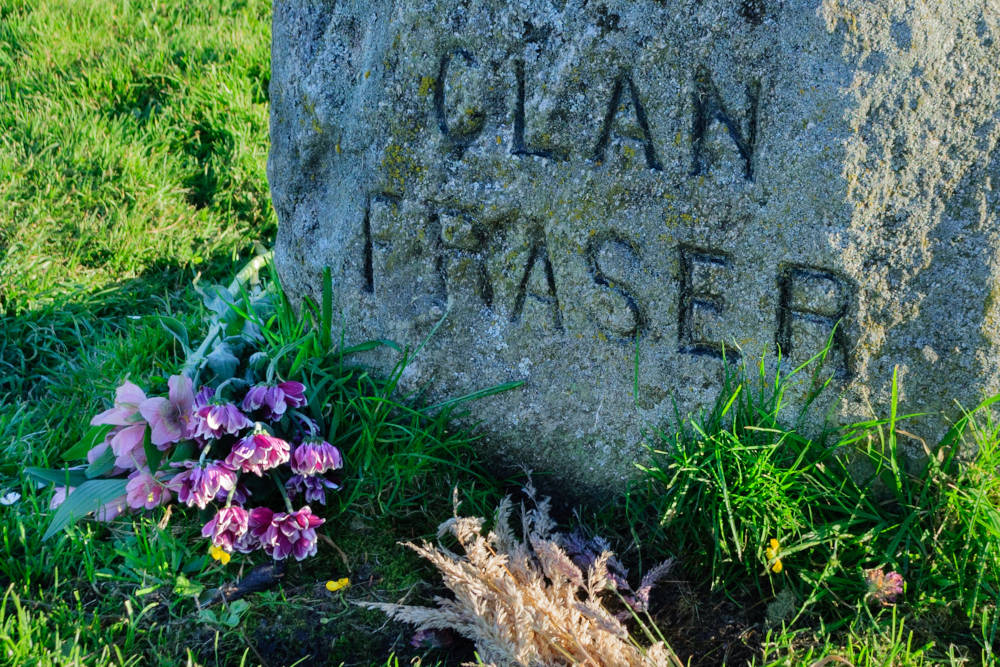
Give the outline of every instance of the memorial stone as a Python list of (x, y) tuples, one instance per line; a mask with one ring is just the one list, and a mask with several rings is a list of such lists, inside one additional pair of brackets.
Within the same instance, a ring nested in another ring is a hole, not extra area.
[[(405, 372), (403, 385), (448, 398), (517, 379), (523, 386), (473, 405), (486, 436), (480, 447), (501, 460), (558, 472), (569, 484), (608, 489), (633, 472), (644, 428), (713, 404), (720, 390), (723, 360), (756, 362), (763, 355), (788, 370), (830, 344), (823, 375), (832, 377), (828, 406), (834, 419), (848, 421), (886, 412), (894, 367), (899, 367), (902, 409), (945, 415), (925, 421), (923, 434), (933, 438), (959, 399), (967, 406), (1000, 387), (1000, 90), (1000, 8), (995, 0), (931, 2), (904, 0), (542, 0), (534, 2), (274, 0), (269, 180), (279, 221), (276, 260), (286, 291), (319, 299), (324, 267), (332, 271), (337, 319), (348, 344), (387, 338), (413, 349), (435, 331)], [(388, 348), (365, 359), (382, 369), (395, 360)]]

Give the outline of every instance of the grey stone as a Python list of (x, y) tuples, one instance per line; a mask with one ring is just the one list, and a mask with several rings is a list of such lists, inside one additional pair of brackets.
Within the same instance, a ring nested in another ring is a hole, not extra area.
[[(1000, 24), (996, 1), (802, 0), (441, 1), (274, 1), (269, 178), (280, 225), (275, 256), (286, 290), (318, 299), (324, 266), (333, 271), (337, 309), (348, 343), (386, 337), (414, 348), (445, 318), (403, 377), (407, 387), (427, 387), (434, 397), (455, 396), (516, 379), (524, 386), (472, 406), (486, 434), (482, 449), (503, 460), (558, 472), (568, 483), (594, 487), (616, 485), (633, 471), (644, 428), (711, 404), (719, 392), (723, 355), (753, 362), (766, 352), (773, 371), (779, 345), (785, 371), (819, 351), (840, 321), (823, 374), (833, 377), (829, 413), (842, 423), (885, 413), (894, 367), (898, 366), (903, 410), (955, 415), (955, 398), (969, 406), (1000, 387), (1000, 197), (993, 186), (1000, 177)], [(945, 416), (912, 427), (928, 437), (940, 434)], [(374, 353), (366, 361), (384, 368), (393, 356)]]

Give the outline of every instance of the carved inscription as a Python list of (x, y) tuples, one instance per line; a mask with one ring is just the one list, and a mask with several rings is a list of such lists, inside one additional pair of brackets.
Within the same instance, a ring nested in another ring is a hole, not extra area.
[[(643, 274), (641, 244), (612, 230), (590, 235), (581, 255), (553, 256), (542, 220), (511, 213), (485, 220), (473, 211), (448, 208), (405, 207), (399, 198), (379, 192), (368, 195), (362, 226), (361, 290), (378, 296), (392, 289), (413, 290), (410, 302), (420, 313), (442, 308), (457, 299), (462, 303), (478, 302), (486, 309), (503, 314), (510, 323), (520, 326), (534, 318), (543, 329), (564, 333), (563, 299), (581, 303), (595, 330), (614, 343), (629, 344), (658, 329), (629, 277)], [(856, 288), (847, 277), (811, 264), (779, 264), (771, 298), (775, 315), (774, 339), (784, 357), (797, 359), (822, 349), (832, 336), (829, 361), (839, 379), (850, 378), (850, 344), (843, 324), (853, 313)], [(731, 342), (743, 335), (760, 332), (736, 332), (727, 314), (726, 288), (740, 279), (732, 256), (720, 249), (682, 244), (676, 247), (679, 271), (671, 287), (677, 290), (677, 352), (733, 361), (741, 355)], [(559, 262), (582, 261), (591, 279), (589, 290), (563, 295), (556, 279)], [(496, 280), (500, 275), (513, 279), (507, 288)], [(408, 248), (401, 254), (393, 255), (395, 246)], [(382, 284), (383, 273), (396, 281)], [(396, 220), (407, 215), (402, 226)]]
[(485, 261), (487, 246), (487, 231), (485, 226), (466, 212), (451, 210), (446, 210), (439, 213), (431, 213), (431, 228), (437, 232), (431, 237), (438, 239), (436, 267), (440, 274), (446, 303), (450, 286), (468, 285), (487, 308), (493, 308), (493, 288)]
[[(449, 123), (448, 107), (445, 93), (450, 71), (455, 61), (466, 71), (479, 68), (478, 63), (469, 51), (461, 48), (444, 54), (439, 61), (438, 75), (435, 80), (433, 101), (437, 123), (440, 131), (460, 157), (463, 149), (472, 143), (482, 132), (485, 127), (486, 113), (480, 106), (461, 105), (452, 116), (457, 119)], [(478, 91), (466, 91), (467, 94), (474, 94)], [(475, 77), (465, 77), (470, 80)]]
[(375, 293), (375, 269), (374, 265), (375, 245), (372, 232), (373, 224), (372, 220), (374, 211), (374, 215), (387, 214), (382, 208), (391, 205), (398, 206), (400, 199), (396, 196), (380, 192), (378, 193), (370, 193), (366, 198), (363, 219), (363, 241), (364, 245), (362, 262), (363, 280), (363, 290), (371, 294)]
[(630, 136), (629, 138), (639, 140), (643, 145), (647, 166), (651, 169), (662, 171), (662, 166), (656, 154), (647, 116), (640, 99), (639, 92), (631, 76), (623, 72), (616, 80), (597, 144), (595, 148), (593, 159), (597, 164), (603, 162), (616, 116), (619, 112), (623, 94), (627, 94), (635, 115), (635, 119), (639, 129), (638, 136)]
[(744, 162), (744, 178), (749, 181), (754, 180), (754, 172), (753, 157), (757, 141), (758, 110), (760, 99), (760, 82), (754, 82), (747, 86), (746, 130), (742, 127), (733, 114), (728, 111), (723, 103), (720, 93), (712, 81), (708, 69), (700, 68), (695, 77), (695, 87), (693, 103), (694, 113), (692, 131), (692, 175), (697, 175), (703, 172), (705, 137), (711, 122), (720, 121), (726, 128)]
[(738, 353), (726, 347), (725, 343), (716, 339), (720, 330), (720, 317), (725, 309), (725, 300), (719, 287), (730, 281), (731, 262), (727, 254), (688, 246), (678, 247), (680, 270), (680, 282), (678, 312), (678, 334), (679, 352), (721, 358), (738, 359)]
[[(676, 295), (677, 352), (735, 361), (740, 355), (732, 341), (761, 332), (739, 332), (725, 288), (739, 280), (737, 261), (726, 249), (676, 244), (679, 272), (665, 287), (676, 291), (667, 298), (642, 301), (650, 288), (643, 277), (662, 275), (657, 269), (643, 270), (643, 239), (632, 239), (614, 230), (589, 233), (579, 255), (561, 256), (552, 250), (565, 244), (547, 238), (544, 220), (509, 210), (517, 207), (513, 201), (494, 208), (490, 218), (482, 217), (474, 206), (443, 195), (444, 205), (432, 201), (408, 202), (404, 218), (389, 224), (404, 200), (378, 192), (367, 197), (362, 229), (361, 290), (373, 296), (414, 286), (412, 303), (463, 304), (492, 311), (510, 323), (565, 333), (567, 323), (589, 319), (596, 337), (625, 345), (648, 335), (658, 341), (675, 324), (655, 321)], [(670, 151), (681, 139), (657, 147), (655, 121), (648, 114), (637, 73), (626, 65), (611, 82), (609, 98), (599, 100), (593, 110), (601, 115), (593, 137), (570, 144), (559, 131), (554, 141), (539, 130), (529, 131), (528, 100), (546, 94), (546, 86), (532, 92), (525, 58), (515, 57), (506, 62), (481, 59), (470, 49), (452, 48), (439, 57), (433, 88), (431, 117), (441, 136), (446, 159), (462, 160), (473, 143), (476, 151), (493, 149), (493, 128), (511, 128), (509, 151), (514, 156), (569, 162), (571, 149), (583, 168), (599, 168), (620, 140), (641, 146), (646, 169), (663, 173), (665, 164), (687, 163), (687, 148), (663, 162), (659, 150)], [(850, 376), (850, 345), (842, 322), (852, 314), (856, 290), (848, 278), (814, 265), (782, 263), (767, 293), (753, 296), (773, 308), (774, 340), (786, 357), (799, 356), (821, 348), (828, 338), (832, 340), (831, 358), (839, 377)], [(724, 99), (711, 71), (702, 65), (689, 73), (692, 93), (685, 117), (671, 120), (690, 126), (690, 176), (699, 176), (720, 158), (712, 138), (716, 135), (747, 182), (755, 180), (762, 89), (759, 80), (747, 83), (744, 110), (735, 109), (743, 100)], [(764, 23), (767, 0), (739, 0), (738, 13), (752, 26)], [(487, 79), (507, 67), (513, 68), (513, 91)], [(548, 36), (525, 23), (525, 41), (539, 46)], [(603, 16), (602, 35), (618, 30), (617, 16)], [(505, 114), (494, 101), (501, 93), (514, 96)], [(566, 110), (549, 99), (539, 105), (553, 116)], [(563, 273), (561, 262), (581, 262), (585, 264)], [(380, 282), (380, 274), (396, 271), (392, 279)], [(566, 285), (557, 285), (557, 275), (568, 278)], [(581, 268), (590, 279), (580, 285)]]
[(608, 269), (604, 266), (607, 255), (616, 251), (632, 258), (637, 266), (639, 262), (639, 251), (636, 245), (615, 232), (593, 237), (588, 242), (586, 250), (589, 271), (594, 283), (598, 287), (600, 312), (593, 313), (598, 325), (608, 338), (624, 342), (641, 336), (646, 328), (646, 317), (636, 298), (630, 292), (630, 288), (624, 280), (607, 274)]
[(516, 60), (515, 69), (517, 88), (517, 93), (514, 114), (514, 131), (512, 151), (513, 155), (524, 155), (551, 158), (556, 157), (549, 151), (528, 147), (525, 138), (525, 97), (526, 93), (525, 70), (524, 60)]
[(783, 355), (791, 357), (802, 349), (804, 353), (811, 354), (823, 348), (832, 333), (831, 353), (838, 377), (847, 378), (851, 376), (849, 345), (844, 327), (852, 306), (855, 290), (849, 280), (834, 273), (817, 267), (795, 264), (788, 264), (781, 267), (778, 280), (779, 293), (776, 341)]
[[(478, 77), (483, 75), (482, 69), (471, 51), (460, 48), (446, 52), (439, 60), (433, 88), (433, 110), (436, 123), (448, 150), (456, 159), (462, 159), (465, 149), (480, 139), (487, 124), (487, 114), (481, 102)], [(753, 81), (746, 86), (747, 105), (743, 122), (727, 107), (707, 68), (701, 66), (692, 74), (694, 91), (691, 102), (691, 176), (697, 176), (705, 171), (706, 135), (714, 122), (722, 123), (743, 163), (744, 180), (754, 181), (754, 155), (758, 141), (758, 115), (761, 97), (760, 81)], [(632, 71), (623, 70), (615, 79), (593, 150), (587, 157), (595, 167), (603, 164), (616, 125), (622, 138), (639, 142), (642, 147), (647, 168), (663, 172), (663, 165), (655, 144), (653, 128)], [(565, 151), (532, 146), (526, 134), (527, 121), (526, 114), (527, 78), (525, 61), (519, 57), (512, 62), (516, 82), (513, 104), (513, 129), (510, 153), (517, 156), (531, 156), (560, 161), (569, 160)], [(447, 99), (452, 79), (465, 102)], [(746, 19), (752, 23), (757, 20), (756, 3), (750, 2)], [(623, 118), (631, 112), (632, 119)]]
[(551, 314), (551, 325), (557, 331), (563, 331), (562, 318), (552, 262), (541, 226), (536, 224), (532, 228), (530, 250), (518, 288), (511, 316), (511, 322), (518, 323), (522, 320), (526, 300), (530, 298), (547, 307)]

